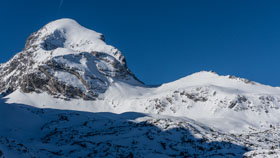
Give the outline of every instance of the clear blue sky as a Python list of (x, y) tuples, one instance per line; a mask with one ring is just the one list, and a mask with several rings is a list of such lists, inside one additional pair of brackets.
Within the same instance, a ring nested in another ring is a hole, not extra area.
[(74, 19), (84, 26), (104, 34), (108, 43), (120, 49), (125, 56), (129, 67), (139, 79), (148, 84), (158, 84), (172, 81), (201, 70), (213, 70), (222, 75), (231, 74), (274, 86), (280, 86), (280, 1), (266, 0), (181, 0), (111, 0), (64, 0), (59, 11), (60, 0), (6, 0), (0, 2), (1, 34), (0, 40), (1, 46), (0, 63), (5, 62), (24, 47), (25, 40), (31, 33), (36, 31), (50, 21), (65, 17)]

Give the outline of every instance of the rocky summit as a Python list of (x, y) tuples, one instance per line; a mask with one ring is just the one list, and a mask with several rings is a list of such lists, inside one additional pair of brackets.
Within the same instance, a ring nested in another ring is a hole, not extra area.
[(88, 29), (70, 19), (61, 19), (49, 23), (33, 34), (28, 38), (22, 51), (17, 54), (8, 62), (0, 65), (0, 158), (27, 157), (25, 158), (70, 157), (138, 158), (187, 157), (230, 157), (234, 158), (243, 157), (249, 158), (256, 157), (280, 157), (279, 135), (280, 127), (280, 88), (261, 84), (250, 80), (229, 75), (225, 76), (212, 72), (204, 71), (198, 72), (172, 82), (156, 86), (146, 85), (137, 79), (128, 67), (125, 58), (119, 50), (105, 43), (104, 35)]
[(81, 26), (73, 20), (67, 19), (63, 19), (52, 22), (48, 24), (38, 31), (30, 35), (26, 42), (24, 49), (8, 62), (0, 66), (0, 93), (7, 95), (18, 89), (25, 93), (29, 93), (34, 92), (39, 93), (46, 92), (51, 95), (67, 99), (72, 98), (82, 98), (86, 100), (94, 100), (98, 97), (100, 93), (104, 93), (112, 81), (118, 80), (133, 84), (141, 84), (127, 67), (125, 59), (119, 50), (105, 43), (105, 40), (103, 35), (87, 29)]

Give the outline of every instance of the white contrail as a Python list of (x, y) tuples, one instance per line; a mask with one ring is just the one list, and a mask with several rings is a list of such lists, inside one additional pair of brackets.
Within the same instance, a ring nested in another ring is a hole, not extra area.
[(63, 4), (64, 0), (62, 0), (60, 1), (59, 10), (60, 10)]
[(62, 7), (64, 0), (61, 0), (58, 8), (58, 13), (57, 11), (58, 15), (59, 17), (60, 15), (61, 7)]

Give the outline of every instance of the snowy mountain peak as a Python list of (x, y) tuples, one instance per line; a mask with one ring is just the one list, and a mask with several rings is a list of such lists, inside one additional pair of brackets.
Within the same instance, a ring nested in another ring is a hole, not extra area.
[(251, 81), (247, 80), (249, 79), (240, 78), (235, 76), (227, 75), (226, 76), (220, 75), (217, 73), (213, 71), (199, 71), (201, 72), (197, 72), (183, 78), (181, 79), (186, 79), (191, 80), (189, 79), (204, 81), (209, 82), (217, 80), (228, 80), (228, 82), (237, 81), (243, 81), (243, 83), (249, 84), (249, 83), (253, 84), (257, 84), (255, 82)]
[(202, 86), (208, 86), (213, 85), (223, 87), (233, 87), (231, 88), (238, 87), (246, 87), (254, 85), (256, 85), (255, 87), (261, 86), (265, 86), (258, 83), (251, 81), (247, 79), (237, 77), (228, 75), (226, 76), (220, 75), (213, 71), (199, 71), (201, 72), (197, 72), (190, 75), (182, 78), (173, 82), (164, 84), (161, 87), (161, 88), (170, 89), (171, 87), (177, 89), (181, 87)]
[[(266, 116), (269, 112), (275, 112), (280, 106), (280, 89), (273, 87), (260, 84), (245, 79), (232, 76), (223, 76), (211, 71), (201, 71), (172, 82), (156, 87), (151, 87), (145, 86), (131, 73), (127, 67), (123, 56), (119, 50), (105, 43), (101, 34), (83, 27), (73, 20), (69, 19), (61, 19), (48, 24), (38, 31), (32, 34), (27, 40), (25, 49), (14, 57), (8, 62), (0, 66), (0, 94), (5, 95), (10, 103), (22, 103), (33, 106), (80, 110), (89, 111), (108, 111), (120, 113), (121, 112), (132, 111), (180, 116), (186, 116), (196, 119), (207, 119), (225, 116), (229, 113), (234, 114), (244, 115), (249, 119), (254, 120), (255, 116), (264, 115), (263, 120), (271, 121), (271, 118)], [(253, 121), (254, 125), (258, 126), (259, 122)], [(72, 100), (66, 103), (65, 100)], [(85, 103), (84, 100), (91, 100)], [(200, 115), (197, 115), (198, 110)]]
[(60, 31), (64, 33), (67, 35), (67, 39), (70, 38), (69, 40), (75, 40), (79, 41), (77, 39), (73, 39), (74, 36), (83, 40), (93, 40), (97, 41), (100, 40), (104, 41), (103, 36), (101, 33), (98, 33), (92, 30), (90, 30), (82, 26), (74, 20), (65, 18), (66, 19), (61, 19), (51, 22), (44, 26), (44, 30), (45, 28), (48, 33), (53, 33), (56, 31)]
[(124, 57), (118, 49), (106, 44), (103, 35), (82, 26), (72, 19), (60, 19), (47, 24), (28, 38), (23, 51), (17, 54), (8, 62), (0, 65), (0, 158), (7, 157), (66, 157), (224, 157), (263, 157), (267, 155), (278, 158), (280, 154), (279, 140), (280, 122), (280, 88), (268, 86), (233, 76), (223, 76), (211, 71), (201, 71), (172, 82), (155, 87), (146, 86), (138, 80), (128, 68)]
[(27, 40), (24, 50), (27, 51), (35, 51), (41, 49), (45, 51), (52, 51), (58, 48), (65, 48), (73, 51), (77, 53), (82, 52), (103, 52), (115, 57), (119, 61), (123, 64), (125, 64), (125, 60), (124, 57), (119, 50), (105, 43), (105, 39), (103, 35), (92, 30), (90, 30), (82, 26), (75, 21), (71, 19), (62, 19), (51, 22), (38, 31), (32, 34)]
[(212, 71), (199, 71), (201, 72), (197, 72), (192, 74), (186, 77), (201, 78), (205, 78), (206, 79), (215, 77), (219, 77), (219, 76), (216, 72)]
[(112, 46), (106, 44), (103, 35), (94, 31), (88, 29), (80, 25), (76, 21), (69, 19), (61, 19), (49, 23), (38, 31), (30, 35), (25, 44), (25, 48), (8, 62), (0, 66), (0, 94), (6, 95), (18, 89), (25, 93), (35, 92), (38, 93), (46, 92), (57, 97), (64, 98), (81, 98), (89, 100), (95, 100), (101, 94), (105, 92), (112, 82), (116, 81), (134, 85), (143, 85), (130, 71), (127, 67), (125, 59), (121, 52)]
[[(87, 39), (101, 39), (99, 38), (103, 35), (100, 33), (98, 33), (92, 30), (90, 30), (82, 26), (76, 21), (72, 19), (64, 18), (63, 19), (59, 19), (51, 22), (45, 25), (44, 28), (48, 30), (48, 32), (53, 32), (57, 30), (62, 30), (69, 33), (70, 37), (72, 34), (72, 36), (79, 33), (82, 33), (82, 35), (86, 35), (87, 36), (82, 38)], [(72, 33), (69, 32), (73, 31), (72, 32)], [(89, 34), (84, 34), (87, 33)]]

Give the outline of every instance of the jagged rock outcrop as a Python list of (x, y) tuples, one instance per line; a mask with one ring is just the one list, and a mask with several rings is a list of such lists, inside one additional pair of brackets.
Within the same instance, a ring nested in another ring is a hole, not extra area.
[(116, 80), (126, 82), (130, 84), (141, 85), (142, 83), (132, 74), (128, 68), (124, 57), (119, 50), (106, 44), (103, 35), (87, 29), (81, 26), (75, 21), (68, 19), (61, 19), (48, 24), (38, 31), (32, 34), (27, 40), (23, 51), (19, 53), (8, 62), (0, 66), (0, 94), (6, 95), (18, 89), (25, 93), (35, 92), (38, 93), (46, 92), (54, 96), (67, 99), (72, 98), (82, 98), (86, 100), (95, 100), (100, 94), (105, 92), (109, 85)]

